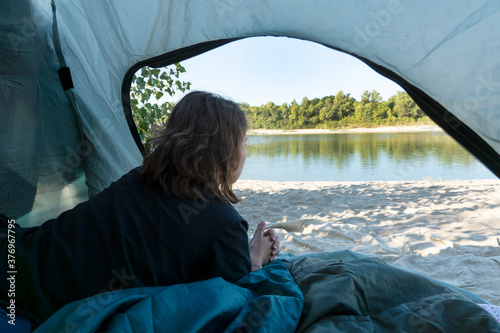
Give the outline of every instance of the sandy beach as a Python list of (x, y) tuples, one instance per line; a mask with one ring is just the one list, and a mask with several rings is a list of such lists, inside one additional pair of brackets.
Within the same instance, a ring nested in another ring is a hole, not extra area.
[(440, 127), (432, 125), (418, 125), (414, 126), (388, 126), (384, 127), (364, 128), (359, 128), (339, 129), (335, 130), (325, 129), (294, 129), (290, 130), (260, 129), (252, 129), (248, 131), (247, 135), (278, 135), (301, 134), (321, 134), (344, 133), (381, 133), (404, 132), (424, 132), (443, 131)]
[(289, 182), (240, 180), (235, 184), (236, 194), (243, 198), (243, 202), (234, 206), (249, 223), (251, 231), (255, 230), (255, 225), (262, 220), (267, 221), (266, 226), (277, 228), (282, 240), (282, 252), (297, 254), (341, 250), (345, 249), (380, 258), (393, 265), (415, 271), (470, 291), (492, 304), (500, 305), (500, 180), (406, 181), (371, 182)]

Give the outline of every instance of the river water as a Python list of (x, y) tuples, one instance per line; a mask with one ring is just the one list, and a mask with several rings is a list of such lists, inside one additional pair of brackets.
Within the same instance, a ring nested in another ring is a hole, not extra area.
[(347, 133), (284, 135), (249, 135), (247, 145), (247, 161), (240, 179), (257, 180), (302, 181), (371, 181), (440, 179), (444, 180), (467, 179), (498, 179), (492, 173), (444, 132), (411, 132), (407, 133)]

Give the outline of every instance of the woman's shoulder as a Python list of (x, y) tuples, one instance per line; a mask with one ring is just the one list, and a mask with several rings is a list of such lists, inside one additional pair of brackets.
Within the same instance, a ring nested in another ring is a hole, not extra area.
[(180, 199), (178, 207), (185, 220), (193, 221), (197, 221), (202, 224), (208, 224), (218, 229), (224, 229), (238, 225), (243, 225), (244, 229), (248, 229), (248, 224), (245, 220), (230, 203), (223, 203), (209, 196), (205, 196), (203, 197), (199, 197), (195, 199)]
[(202, 191), (200, 196), (193, 198), (179, 198), (166, 192), (160, 184), (151, 184), (145, 181), (142, 177), (142, 167), (140, 166), (131, 170), (113, 184), (113, 193), (121, 198), (125, 197), (123, 202), (128, 202), (136, 206), (143, 206), (142, 209), (150, 211), (163, 211), (165, 215), (171, 220), (177, 220), (182, 221), (188, 225), (193, 223), (192, 228), (201, 224), (209, 224), (218, 229), (224, 229), (236, 224), (241, 224), (248, 230), (248, 224), (231, 203), (223, 203), (214, 198), (207, 191)]

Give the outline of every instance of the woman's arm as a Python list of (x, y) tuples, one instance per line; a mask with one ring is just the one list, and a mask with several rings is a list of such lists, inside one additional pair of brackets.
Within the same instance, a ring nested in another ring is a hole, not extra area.
[(220, 233), (217, 241), (212, 246), (212, 252), (208, 255), (211, 259), (211, 272), (209, 277), (221, 277), (230, 282), (235, 282), (250, 272), (252, 268), (248, 245), (248, 225), (246, 221), (241, 221), (237, 223), (233, 223), (222, 232)]

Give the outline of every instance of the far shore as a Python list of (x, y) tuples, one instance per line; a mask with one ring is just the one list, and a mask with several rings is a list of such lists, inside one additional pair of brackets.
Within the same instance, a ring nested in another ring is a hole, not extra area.
[(382, 133), (405, 132), (440, 132), (444, 131), (440, 127), (433, 125), (416, 125), (414, 126), (390, 126), (367, 128), (357, 128), (333, 129), (261, 129), (250, 129), (247, 134), (250, 135), (278, 135), (301, 134), (322, 134), (345, 133)]

